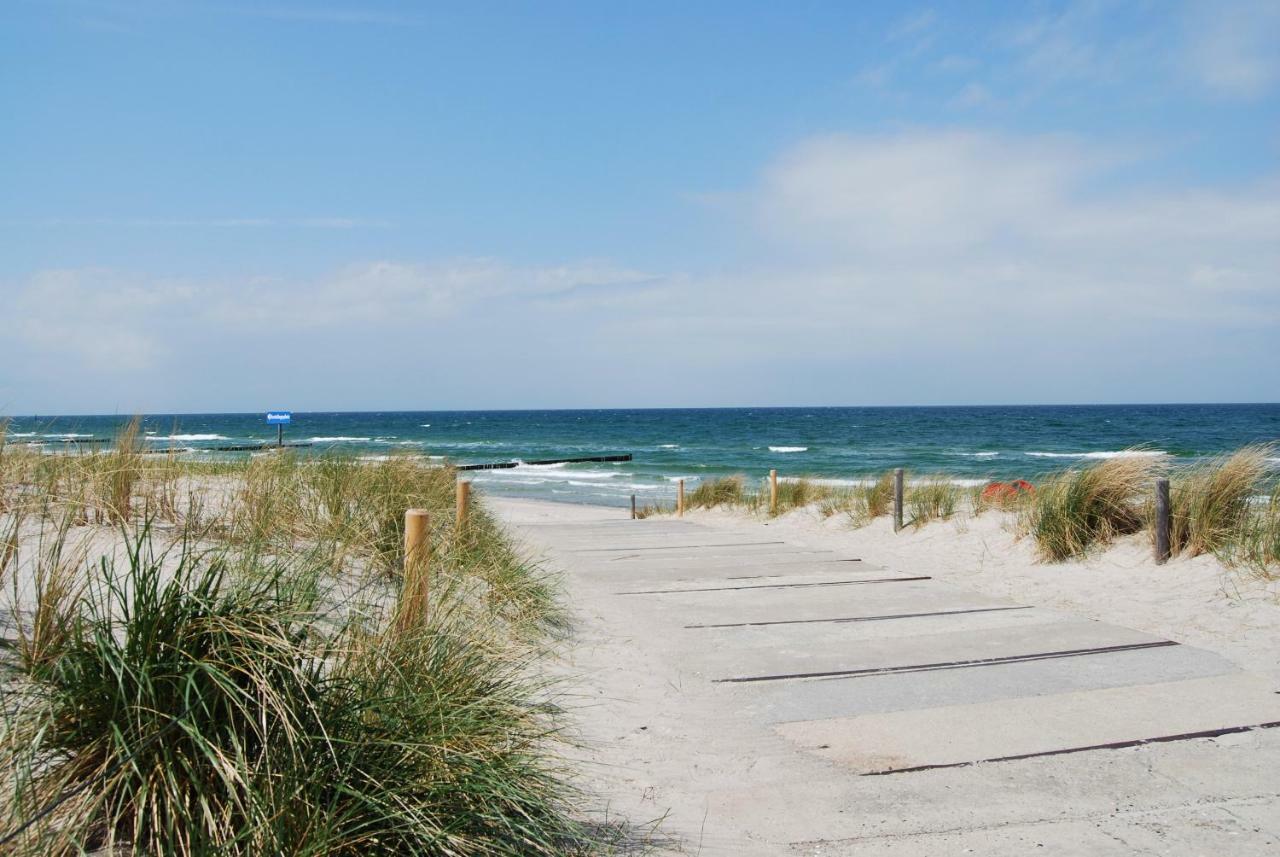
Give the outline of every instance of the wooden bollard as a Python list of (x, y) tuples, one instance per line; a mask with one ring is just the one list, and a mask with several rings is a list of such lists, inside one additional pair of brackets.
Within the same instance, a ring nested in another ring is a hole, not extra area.
[(778, 511), (778, 493), (777, 470), (772, 468), (769, 473), (770, 491), (770, 515), (777, 515)]
[(631, 513), (631, 519), (635, 520), (637, 516), (636, 495), (630, 495)]
[(1156, 564), (1164, 564), (1171, 556), (1171, 525), (1170, 484), (1168, 478), (1157, 478), (1155, 482), (1155, 540), (1154, 557)]
[(423, 509), (408, 509), (405, 514), (404, 571), (398, 617), (399, 626), (403, 630), (420, 625), (425, 621), (428, 609), (429, 534), (429, 513)]
[(894, 470), (893, 487), (894, 494), (893, 499), (894, 531), (899, 532), (903, 527), (904, 491), (904, 468), (897, 468)]
[(685, 507), (685, 479), (679, 479), (677, 483), (677, 515), (681, 517), (684, 515)]
[(455, 527), (458, 532), (462, 531), (467, 521), (469, 513), (469, 504), (471, 483), (468, 481), (458, 480), (456, 484), (456, 514)]

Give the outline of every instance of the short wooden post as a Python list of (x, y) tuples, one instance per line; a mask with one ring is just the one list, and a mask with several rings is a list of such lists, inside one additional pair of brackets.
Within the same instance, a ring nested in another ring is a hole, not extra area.
[(893, 486), (894, 494), (893, 499), (894, 531), (898, 533), (903, 527), (904, 491), (904, 468), (894, 468)]
[(685, 507), (685, 479), (679, 479), (677, 485), (677, 515), (681, 517), (684, 515)]
[(631, 513), (631, 519), (635, 520), (637, 516), (636, 495), (630, 495)]
[(422, 624), (426, 620), (428, 605), (429, 513), (423, 509), (408, 509), (405, 514), (404, 570), (398, 615), (398, 623), (402, 631)]
[(778, 498), (777, 473), (777, 469), (771, 469), (769, 474), (770, 490), (770, 515), (777, 515), (778, 511)]
[(1171, 554), (1171, 527), (1170, 484), (1168, 478), (1157, 478), (1155, 482), (1155, 564), (1164, 564), (1169, 558)]
[(458, 480), (456, 484), (456, 517), (455, 526), (457, 531), (462, 531), (467, 521), (469, 513), (469, 502), (471, 485), (469, 481)]

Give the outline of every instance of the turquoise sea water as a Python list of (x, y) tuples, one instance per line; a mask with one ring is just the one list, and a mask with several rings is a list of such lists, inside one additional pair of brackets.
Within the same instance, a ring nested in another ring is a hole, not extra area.
[[(1028, 478), (1139, 447), (1187, 462), (1254, 442), (1280, 442), (1280, 404), (1239, 405), (1028, 406), (1008, 407), (812, 408), (295, 413), (285, 440), (313, 444), (297, 452), (308, 456), (336, 449), (368, 456), (407, 454), (445, 457), (461, 464), (632, 453), (632, 463), (529, 466), (471, 474), (477, 486), (496, 494), (624, 506), (635, 493), (642, 502), (673, 497), (675, 479), (695, 480), (736, 473), (762, 479), (772, 467), (785, 476), (807, 476), (840, 481), (861, 481), (900, 465), (915, 473), (944, 473), (961, 480)], [(211, 452), (210, 447), (275, 441), (275, 428), (265, 424), (264, 413), (151, 415), (143, 419), (149, 442), (157, 448), (175, 446), (196, 457), (244, 454)], [(124, 419), (118, 416), (12, 417), (8, 430), (9, 442), (38, 442), (47, 450), (66, 450), (62, 437), (109, 438)]]

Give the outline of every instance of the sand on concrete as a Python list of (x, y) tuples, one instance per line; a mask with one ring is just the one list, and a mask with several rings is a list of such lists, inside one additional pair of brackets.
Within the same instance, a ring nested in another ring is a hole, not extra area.
[[(858, 775), (910, 761), (991, 759), (993, 743), (1035, 753), (1065, 741), (1151, 737), (1148, 731), (1222, 724), (1237, 718), (1280, 717), (1280, 615), (1275, 584), (1225, 569), (1209, 557), (1154, 566), (1145, 540), (1128, 540), (1085, 562), (1046, 566), (998, 513), (894, 534), (884, 519), (859, 530), (805, 511), (770, 520), (719, 511), (629, 524), (627, 510), (491, 498), (489, 504), (524, 542), (562, 572), (576, 627), (561, 660), (579, 750), (572, 759), (592, 800), (583, 807), (636, 823), (659, 821), (659, 852), (713, 854), (1268, 854), (1280, 846), (1280, 729), (872, 777)], [(858, 685), (807, 683), (719, 684), (731, 667), (891, 663), (946, 652), (1003, 652), (1016, 645), (1091, 640), (1155, 647), (1105, 656), (1103, 668), (1082, 667), (1087, 658), (1006, 667), (861, 679)], [(725, 584), (845, 580), (882, 575), (934, 577), (924, 583), (721, 592)], [(855, 608), (867, 615), (900, 615), (913, 604), (958, 605), (963, 614), (870, 624), (821, 624)], [(699, 616), (752, 620), (788, 617), (821, 623), (695, 630)], [(749, 561), (752, 548), (724, 544), (781, 542), (802, 555), (793, 567), (784, 556)], [(639, 584), (649, 590), (703, 588), (711, 592), (621, 596)], [(717, 558), (674, 562), (701, 544)], [(863, 560), (843, 567), (821, 561), (824, 555)], [(876, 759), (869, 745), (901, 758)]]

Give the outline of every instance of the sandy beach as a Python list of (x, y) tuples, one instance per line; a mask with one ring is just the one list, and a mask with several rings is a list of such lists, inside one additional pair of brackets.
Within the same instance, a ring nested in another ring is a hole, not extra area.
[[(1015, 538), (1010, 517), (995, 510), (894, 533), (886, 518), (855, 529), (845, 520), (802, 509), (773, 519), (715, 509), (630, 523), (624, 509), (494, 498), (489, 501), (514, 534), (563, 576), (576, 624), (561, 666), (570, 679), (584, 780), (613, 813), (639, 823), (653, 818), (663, 853), (746, 854), (992, 854), (1271, 853), (1278, 839), (1280, 730), (1264, 729), (1127, 746), (1125, 740), (1195, 732), (1205, 724), (1260, 715), (1280, 721), (1280, 590), (1275, 582), (1223, 566), (1209, 555), (1156, 566), (1146, 535), (1128, 537), (1083, 561), (1038, 563), (1029, 540)], [(1197, 663), (1165, 673), (1138, 663), (1117, 680), (1089, 672), (1043, 676), (1035, 667), (929, 672), (901, 693), (865, 681), (851, 702), (837, 682), (755, 697), (752, 685), (715, 684), (725, 670), (835, 663), (842, 657), (891, 657), (893, 651), (1000, 652), (1019, 638), (1046, 647), (1066, 632), (1128, 645), (1172, 647)], [(742, 614), (753, 620), (857, 611), (852, 588), (783, 588), (825, 585), (810, 560), (856, 556), (867, 580), (929, 578), (926, 589), (891, 600), (899, 617), (915, 602), (932, 615), (908, 621), (731, 629), (691, 638), (686, 617), (720, 610), (712, 578), (761, 586), (760, 607)], [(600, 532), (639, 551), (704, 542), (726, 557), (701, 570), (692, 560), (644, 561), (629, 580), (592, 553), (609, 556)], [(1027, 758), (878, 777), (863, 776), (881, 761), (867, 756), (868, 742), (919, 760), (999, 758), (1002, 747), (1026, 750)], [(617, 596), (621, 590), (664, 591), (689, 591), (657, 609)], [(939, 598), (958, 600), (961, 610), (944, 610)], [(751, 551), (789, 552), (784, 556), (753, 558)]]

